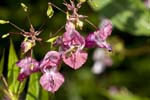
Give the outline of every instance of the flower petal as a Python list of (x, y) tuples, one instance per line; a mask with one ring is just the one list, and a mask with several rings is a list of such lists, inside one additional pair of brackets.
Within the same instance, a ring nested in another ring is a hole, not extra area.
[(43, 68), (41, 69), (54, 66), (58, 66), (60, 62), (60, 53), (56, 51), (49, 51), (45, 56), (43, 60), (40, 65), (40, 68)]
[(57, 91), (64, 82), (64, 78), (62, 74), (58, 72), (57, 72), (52, 71), (48, 73), (44, 73), (44, 75), (42, 75), (41, 79), (40, 77), (40, 83), (41, 85), (44, 89), (53, 93)]
[(112, 24), (110, 20), (106, 19), (102, 20), (102, 22), (100, 30), (98, 30), (100, 36), (102, 40), (106, 40), (109, 35), (110, 37), (112, 30)]
[(61, 56), (63, 57), (63, 60), (65, 63), (66, 64), (72, 68), (74, 69), (78, 69), (79, 68), (86, 62), (88, 54), (86, 52), (80, 51), (81, 52), (77, 51), (76, 52), (72, 54), (68, 57), (65, 55)]
[(17, 62), (17, 66), (21, 68), (18, 78), (19, 81), (22, 81), (31, 74), (35, 72), (38, 72), (40, 70), (39, 63), (40, 62), (38, 62), (34, 59), (30, 57), (25, 57), (27, 58), (21, 59), (21, 60)]
[(87, 48), (92, 48), (96, 46), (95, 40), (95, 36), (94, 33), (91, 33), (86, 37), (85, 42), (86, 43), (85, 46)]

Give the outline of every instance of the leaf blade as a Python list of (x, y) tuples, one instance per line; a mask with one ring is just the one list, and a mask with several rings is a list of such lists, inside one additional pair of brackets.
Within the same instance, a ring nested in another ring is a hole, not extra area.
[(16, 54), (12, 40), (10, 40), (10, 45), (8, 59), (8, 68), (7, 79), (9, 87), (9, 89), (10, 89), (12, 93), (17, 93), (18, 91), (18, 90), (20, 83), (17, 79), (19, 73), (19, 69), (16, 65), (16, 63), (18, 60), (18, 58)]
[(4, 61), (4, 53), (5, 53), (4, 51), (0, 61), (0, 75), (1, 75), (3, 71)]
[(26, 100), (38, 100), (39, 96), (39, 90), (40, 92), (39, 87), (39, 73), (35, 73), (31, 75), (29, 81), (28, 89), (26, 97)]

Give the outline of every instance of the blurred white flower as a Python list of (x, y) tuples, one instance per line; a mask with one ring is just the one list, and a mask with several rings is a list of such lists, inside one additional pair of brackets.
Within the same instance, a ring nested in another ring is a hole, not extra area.
[(98, 48), (94, 51), (93, 57), (94, 63), (91, 70), (94, 74), (100, 74), (105, 70), (106, 66), (111, 66), (113, 62), (112, 63), (112, 59), (108, 56), (107, 55), (104, 49)]
[(149, 9), (150, 7), (150, 0), (144, 0), (144, 3), (147, 9)]

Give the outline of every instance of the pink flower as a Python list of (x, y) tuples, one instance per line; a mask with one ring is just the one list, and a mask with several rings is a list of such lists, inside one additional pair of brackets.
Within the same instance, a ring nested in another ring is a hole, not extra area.
[(39, 67), (39, 63), (34, 59), (30, 57), (27, 57), (17, 62), (17, 65), (20, 69), (21, 67), (20, 73), (18, 77), (18, 80), (21, 81), (22, 81), (31, 74), (35, 72), (38, 72), (40, 68)]
[(47, 68), (47, 71), (41, 76), (40, 81), (41, 86), (46, 90), (52, 92), (53, 93), (57, 91), (64, 82), (64, 78), (62, 74), (55, 70), (54, 71), (52, 67), (49, 71)]
[(94, 32), (89, 34), (86, 38), (86, 45), (84, 45), (88, 48), (93, 47), (96, 45), (101, 48), (105, 48), (109, 50), (110, 52), (112, 50), (111, 46), (109, 44), (108, 45), (106, 41), (107, 37), (111, 35), (112, 29), (112, 24), (108, 19), (104, 19), (102, 22), (101, 27), (100, 29)]
[(55, 51), (49, 51), (45, 56), (40, 65), (40, 67), (43, 71), (43, 69), (57, 66), (60, 64), (61, 60), (60, 56), (61, 56), (59, 52)]
[(88, 54), (86, 52), (82, 51), (81, 52), (75, 51), (77, 52), (73, 53), (68, 57), (65, 55), (61, 56), (63, 57), (63, 61), (72, 68), (74, 69), (78, 69), (79, 68), (86, 62)]
[[(76, 69), (80, 68), (86, 61), (87, 59), (87, 53), (83, 51), (83, 49), (85, 45), (85, 40), (83, 36), (81, 36), (79, 32), (75, 30), (74, 24), (72, 22), (68, 22), (66, 25), (66, 31), (63, 36), (62, 39), (62, 43), (63, 41), (62, 46), (63, 44), (62, 49), (63, 51), (62, 56), (64, 63), (70, 66), (71, 68)], [(80, 58), (80, 62), (79, 60)]]
[(101, 24), (101, 26), (100, 30), (96, 31), (98, 32), (98, 34), (102, 40), (106, 40), (109, 35), (110, 37), (112, 30), (112, 24), (110, 20), (106, 19), (104, 19)]
[(90, 48), (96, 47), (95, 39), (95, 35), (92, 33), (90, 33), (86, 38), (85, 42), (86, 41), (85, 47)]
[(64, 45), (67, 49), (74, 46), (75, 47), (76, 47), (81, 50), (83, 49), (85, 45), (85, 41), (83, 36), (81, 36), (79, 32), (75, 30), (75, 27), (73, 23), (69, 22), (67, 23), (65, 29), (66, 27), (66, 31), (63, 36), (63, 43)]

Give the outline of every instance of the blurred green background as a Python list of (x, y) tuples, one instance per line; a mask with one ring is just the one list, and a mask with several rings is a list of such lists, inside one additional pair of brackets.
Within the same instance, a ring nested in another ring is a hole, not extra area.
[[(65, 77), (65, 82), (61, 88), (54, 94), (49, 93), (43, 90), (38, 83), (37, 83), (35, 87), (29, 84), (34, 84), (28, 80), (24, 90), (21, 94), (20, 100), (24, 100), (26, 94), (29, 86), (31, 86), (35, 92), (32, 94), (36, 97), (25, 100), (90, 100), (150, 100), (150, 9), (144, 5), (144, 0), (89, 0), (83, 4), (79, 12), (84, 15), (87, 15), (89, 20), (97, 26), (99, 26), (102, 19), (104, 18), (108, 18), (112, 21), (113, 25), (113, 31), (111, 35), (108, 40), (113, 48), (113, 52), (107, 54), (113, 59), (113, 64), (111, 67), (107, 67), (101, 74), (95, 75), (91, 70), (94, 62), (92, 58), (93, 52), (96, 48), (88, 50), (89, 54), (88, 60), (81, 69), (74, 71), (64, 64), (61, 70)], [(45, 42), (45, 41), (61, 27), (65, 24), (66, 19), (66, 15), (54, 7), (54, 15), (51, 19), (47, 20), (46, 12), (47, 8), (47, 3), (51, 2), (66, 11), (66, 7), (62, 4), (64, 0), (5, 0), (0, 2), (0, 19), (9, 20), (25, 30), (29, 32), (29, 24), (26, 15), (20, 5), (21, 2), (25, 3), (29, 8), (29, 14), (32, 24), (37, 31), (46, 19), (46, 24), (43, 28), (43, 32), (39, 37), (43, 37), (43, 41), (37, 44), (34, 49), (34, 55), (36, 59), (40, 61), (44, 56), (45, 53), (50, 50), (50, 44)], [(24, 37), (16, 35), (12, 35), (8, 37), (0, 40), (0, 57), (1, 61), (0, 65), (4, 69), (0, 69), (5, 77), (7, 76), (8, 70), (7, 66), (9, 53), (10, 39), (12, 39), (17, 55), (19, 59), (21, 58), (20, 51), (20, 44)], [(4, 34), (11, 32), (18, 32), (18, 30), (9, 25), (0, 25), (0, 37)], [(94, 28), (85, 22), (83, 29), (81, 34), (86, 35), (94, 30)], [(1, 91), (0, 96), (1, 100), (3, 100), (3, 94)], [(32, 77), (36, 77), (38, 82), (39, 75), (35, 75)], [(3, 60), (3, 54), (5, 55), (4, 64), (2, 64)], [(64, 30), (63, 30), (58, 34), (63, 34)], [(0, 87), (2, 87), (2, 81), (0, 81)], [(36, 91), (36, 96), (34, 94)]]

